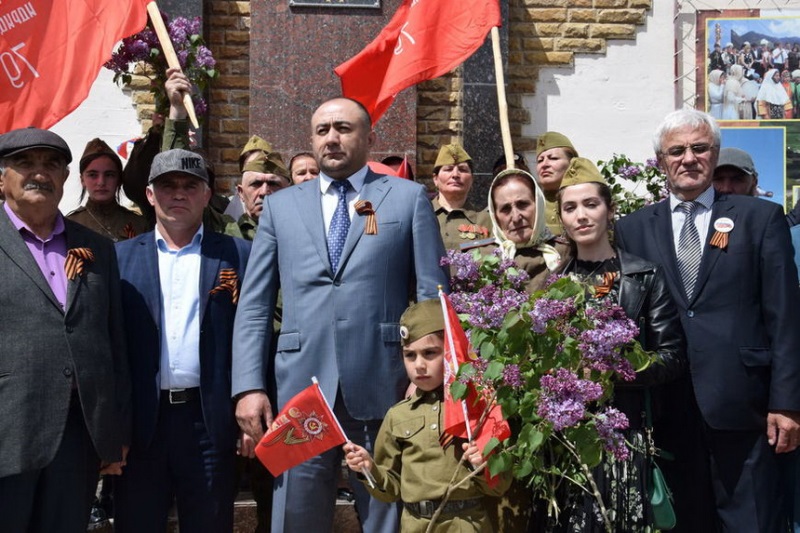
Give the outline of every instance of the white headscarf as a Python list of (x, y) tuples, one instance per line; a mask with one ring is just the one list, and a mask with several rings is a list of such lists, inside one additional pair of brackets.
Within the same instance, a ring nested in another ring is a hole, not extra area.
[(784, 87), (779, 80), (777, 83), (773, 81), (774, 74), (778, 72), (777, 69), (770, 69), (765, 75), (758, 93), (756, 99), (760, 101), (765, 101), (770, 104), (783, 106), (785, 104), (789, 101), (789, 97)]
[[(517, 249), (532, 248), (539, 250), (542, 254), (548, 269), (552, 271), (557, 268), (561, 260), (560, 254), (552, 245), (545, 243), (553, 236), (547, 228), (545, 217), (545, 197), (534, 177), (528, 172), (518, 169), (507, 169), (500, 172), (494, 179), (490, 187), (488, 195), (488, 209), (492, 224), (493, 235), (502, 252), (502, 257), (506, 259), (513, 259), (516, 255)], [(495, 207), (492, 197), (492, 193), (499, 179), (511, 174), (519, 176), (523, 179), (527, 179), (531, 182), (536, 193), (535, 204), (536, 208), (534, 221), (532, 225), (532, 235), (526, 243), (518, 244), (507, 238), (497, 222), (495, 215)]]

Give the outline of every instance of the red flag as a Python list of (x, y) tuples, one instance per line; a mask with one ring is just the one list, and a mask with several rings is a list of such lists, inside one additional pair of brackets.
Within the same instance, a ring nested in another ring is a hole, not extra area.
[(450, 386), (455, 380), (457, 370), (460, 364), (476, 359), (459, 319), (447, 295), (440, 291), (445, 323), (445, 360), (443, 422), (442, 431), (454, 436), (467, 439), (471, 436), (481, 452), (491, 438), (495, 437), (502, 441), (508, 438), (511, 434), (509, 425), (503, 418), (500, 406), (494, 403), (477, 434), (473, 434), (487, 405), (487, 399), (476, 391), (474, 386), (470, 385), (466, 399), (461, 401), (453, 399), (450, 393)]
[(116, 42), (143, 29), (146, 23), (146, 0), (3, 0), (0, 6), (0, 111), (0, 133), (23, 127), (34, 126), (45, 129), (50, 127), (74, 110), (85, 99), (103, 64), (110, 58)]
[(378, 36), (358, 54), (333, 70), (341, 79), (343, 95), (361, 102), (367, 108), (374, 124), (391, 105), (396, 95), (404, 89), (420, 82), (438, 77), (452, 70), (473, 54), (483, 43), (490, 28), (501, 25), (501, 15), (498, 0), (404, 0), (391, 20)]
[(270, 429), (262, 438), (256, 448), (256, 454), (259, 459), (274, 476), (278, 476), (285, 471), (304, 462), (309, 459), (346, 442), (346, 438), (338, 422), (324, 398), (316, 382), (292, 398), (283, 408), (275, 419)]
[(406, 179), (411, 179), (410, 170), (410, 165), (408, 161), (408, 156), (405, 154), (402, 162), (397, 172), (397, 176)]

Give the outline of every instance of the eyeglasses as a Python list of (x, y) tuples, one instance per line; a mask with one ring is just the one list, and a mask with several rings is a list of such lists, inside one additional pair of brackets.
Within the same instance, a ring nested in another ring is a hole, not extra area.
[(682, 146), (673, 146), (668, 148), (664, 153), (671, 158), (676, 159), (683, 157), (687, 149), (691, 151), (695, 156), (704, 154), (710, 151), (713, 147), (713, 145), (706, 143), (696, 143)]

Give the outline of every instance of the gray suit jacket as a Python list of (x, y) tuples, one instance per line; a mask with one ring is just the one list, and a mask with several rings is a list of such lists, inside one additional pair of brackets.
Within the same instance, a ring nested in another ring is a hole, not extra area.
[[(423, 187), (412, 182), (369, 172), (359, 198), (370, 202), (375, 210), (378, 229), (376, 236), (364, 234), (365, 217), (354, 213), (337, 274), (332, 272), (328, 257), (319, 180), (312, 180), (266, 197), (235, 321), (233, 352), (233, 395), (252, 390), (266, 390), (274, 379), (275, 392), (269, 387), (272, 399), (278, 408), (311, 383), (311, 376), (317, 376), (328, 401), (333, 403), (339, 389), (349, 413), (356, 419), (381, 419), (390, 406), (400, 399), (407, 382), (401, 355), (398, 320), (411, 299), (423, 300), (437, 297), (437, 285), (447, 290), (447, 272), (438, 265), (444, 250), (435, 216)], [(283, 298), (283, 323), (276, 350), (272, 350), (272, 316), (279, 287)]]
[(99, 457), (107, 461), (119, 461), (122, 445), (130, 442), (130, 382), (122, 329), (119, 278), (115, 253), (111, 241), (74, 222), (65, 219), (67, 248), (89, 247), (96, 260), (86, 265), (83, 274), (68, 283), (67, 306), (62, 309), (19, 233), (0, 206), (0, 270), (4, 278), (0, 288), (0, 453), (0, 478), (43, 467), (51, 462), (59, 446), (67, 417), (74, 379), (77, 385), (86, 424)]

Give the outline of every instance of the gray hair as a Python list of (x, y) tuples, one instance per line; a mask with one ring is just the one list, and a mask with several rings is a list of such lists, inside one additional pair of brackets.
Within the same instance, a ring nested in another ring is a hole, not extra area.
[(666, 116), (656, 130), (653, 137), (653, 145), (655, 153), (658, 155), (662, 153), (662, 143), (665, 137), (674, 131), (686, 128), (698, 129), (703, 127), (707, 128), (712, 135), (714, 147), (719, 148), (721, 144), (721, 132), (719, 126), (714, 118), (710, 114), (693, 109), (682, 109), (672, 112)]

